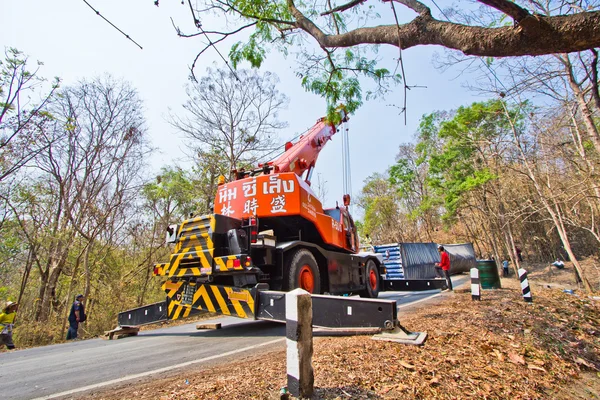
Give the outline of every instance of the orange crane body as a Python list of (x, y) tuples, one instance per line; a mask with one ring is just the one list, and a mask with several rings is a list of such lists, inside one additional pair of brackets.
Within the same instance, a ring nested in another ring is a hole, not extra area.
[[(374, 300), (385, 287), (383, 277), (385, 273), (382, 256), (371, 252), (360, 252), (356, 228), (348, 211), (349, 195), (344, 195), (343, 205), (325, 210), (310, 186), (310, 176), (322, 148), (337, 131), (337, 126), (321, 118), (296, 144), (287, 143), (282, 156), (251, 171), (233, 171), (234, 181), (220, 183), (215, 197), (213, 213), (188, 219), (167, 228), (167, 242), (175, 245), (168, 261), (154, 266), (154, 275), (167, 278), (162, 287), (166, 294), (166, 301), (119, 314), (119, 324), (147, 323), (159, 320), (185, 318), (201, 311), (205, 311), (243, 318), (285, 321), (284, 292), (300, 288), (312, 293), (316, 305), (313, 322), (330, 327), (353, 326), (382, 326), (387, 329), (393, 328), (396, 317), (396, 304), (386, 305)], [(355, 298), (318, 296), (324, 294), (358, 294), (371, 300), (361, 302)], [(341, 122), (348, 120), (343, 108), (338, 110)], [(434, 288), (430, 281), (419, 285), (427, 289)]]

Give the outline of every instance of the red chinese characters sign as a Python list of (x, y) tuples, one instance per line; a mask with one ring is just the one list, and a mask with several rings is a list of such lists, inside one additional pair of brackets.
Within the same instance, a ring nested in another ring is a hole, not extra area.
[(231, 182), (220, 186), (215, 199), (215, 213), (236, 218), (246, 218), (251, 216), (264, 217), (289, 214), (300, 214), (301, 183), (296, 174), (292, 173), (279, 174), (258, 176)]

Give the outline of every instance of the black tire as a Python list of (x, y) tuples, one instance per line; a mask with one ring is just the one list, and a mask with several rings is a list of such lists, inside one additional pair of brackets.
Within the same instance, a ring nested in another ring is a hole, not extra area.
[[(294, 251), (290, 254), (286, 268), (285, 282), (287, 290), (292, 290), (297, 288), (301, 288), (313, 294), (321, 294), (321, 280), (319, 268), (316, 260), (312, 253), (306, 249), (299, 249)], [(313, 285), (309, 284), (311, 280)]]
[(360, 296), (366, 298), (377, 298), (380, 291), (381, 280), (380, 278), (378, 269), (376, 263), (372, 260), (368, 260), (365, 269), (365, 282), (366, 286), (365, 290), (360, 293)]

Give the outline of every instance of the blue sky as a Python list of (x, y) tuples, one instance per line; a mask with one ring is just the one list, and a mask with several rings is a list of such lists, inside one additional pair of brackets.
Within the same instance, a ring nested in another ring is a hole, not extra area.
[[(152, 143), (158, 150), (152, 161), (153, 168), (176, 164), (182, 155), (180, 135), (165, 121), (170, 109), (177, 114), (186, 98), (184, 86), (187, 81), (189, 67), (202, 45), (201, 39), (183, 39), (177, 37), (170, 18), (186, 32), (195, 32), (188, 7), (177, 0), (161, 0), (160, 7), (155, 7), (152, 0), (88, 0), (97, 10), (144, 47), (142, 51), (95, 14), (83, 1), (63, 0), (21, 0), (0, 2), (0, 47), (17, 47), (32, 59), (44, 62), (39, 74), (48, 78), (59, 76), (65, 86), (83, 78), (107, 73), (131, 82), (145, 102), (145, 114)], [(376, 172), (383, 172), (393, 164), (399, 145), (412, 139), (422, 115), (437, 110), (448, 110), (480, 99), (462, 87), (466, 79), (475, 79), (468, 75), (459, 76), (458, 70), (443, 73), (432, 67), (433, 52), (443, 52), (439, 47), (428, 46), (410, 49), (402, 52), (408, 84), (427, 86), (409, 91), (407, 121), (390, 104), (402, 105), (403, 90), (399, 87), (384, 99), (369, 101), (352, 116), (349, 125), (353, 195), (358, 194), (365, 178)], [(289, 107), (280, 114), (281, 119), (288, 122), (289, 127), (281, 132), (282, 143), (313, 125), (325, 112), (325, 101), (303, 90), (294, 72), (295, 60), (287, 59), (276, 53), (271, 53), (263, 68), (277, 74), (281, 82), (279, 89), (290, 98)], [(331, 206), (342, 199), (342, 139), (335, 137), (322, 151), (315, 170), (327, 184), (326, 206)], [(221, 61), (215, 51), (209, 50), (199, 60), (196, 75), (202, 75), (206, 67)], [(399, 51), (392, 47), (382, 47), (379, 56), (387, 61), (386, 67), (393, 69)], [(203, 15), (204, 28), (210, 30), (217, 22)], [(407, 11), (401, 18), (405, 20), (415, 15)], [(226, 55), (230, 48), (221, 45), (220, 51)]]

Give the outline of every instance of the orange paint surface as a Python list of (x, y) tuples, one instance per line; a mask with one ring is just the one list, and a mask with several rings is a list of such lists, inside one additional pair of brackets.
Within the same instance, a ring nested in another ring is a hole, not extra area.
[(335, 220), (323, 212), (322, 204), (315, 196), (310, 187), (295, 173), (291, 172), (245, 178), (224, 184), (219, 186), (214, 203), (214, 213), (240, 219), (246, 219), (253, 216), (260, 218), (281, 216), (282, 217), (299, 215), (314, 223), (321, 236), (325, 242), (345, 249), (346, 239), (341, 221)]

